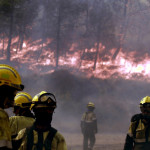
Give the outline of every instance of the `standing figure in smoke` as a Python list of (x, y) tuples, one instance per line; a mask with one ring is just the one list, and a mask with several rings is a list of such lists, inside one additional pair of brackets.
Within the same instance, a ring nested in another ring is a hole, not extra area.
[[(81, 130), (83, 134), (83, 150), (92, 150), (94, 146), (95, 142), (95, 135), (97, 132), (97, 119), (95, 113), (93, 112), (95, 108), (95, 107), (94, 103), (90, 102), (87, 105), (87, 110), (88, 108), (87, 112), (86, 112), (82, 115), (81, 124)], [(88, 141), (90, 141), (89, 145), (88, 142)]]
[(30, 108), (32, 100), (32, 99), (31, 95), (25, 92), (21, 92), (17, 94), (14, 99), (14, 110), (15, 116), (12, 116), (8, 119), (10, 120), (11, 134), (13, 140), (17, 135), (18, 135), (19, 131), (23, 129), (32, 125), (33, 125), (34, 120), (35, 122), (34, 116), (31, 111)]
[(9, 122), (9, 118), (8, 114), (3, 110), (6, 108), (8, 108), (13, 106), (14, 98), (15, 96), (18, 91), (22, 91), (24, 87), (21, 82), (21, 79), (19, 74), (18, 73), (15, 69), (8, 65), (2, 64), (0, 64), (0, 150), (7, 150), (12, 149), (11, 136), (11, 131)]
[(139, 114), (134, 115), (131, 119), (130, 127), (129, 128), (126, 138), (124, 148), (124, 150), (150, 150), (150, 97), (148, 96), (147, 96), (143, 98), (140, 103), (140, 107), (141, 113)]
[(24, 129), (19, 132), (18, 135), (15, 140), (22, 141), (20, 146), (19, 149), (20, 150), (63, 150), (67, 150), (67, 148), (66, 143), (64, 138), (57, 130), (52, 127), (51, 128), (51, 123), (54, 110), (56, 107), (56, 100), (54, 95), (53, 94), (43, 91), (34, 96), (34, 97), (32, 100), (31, 108), (33, 111), (35, 115), (35, 120), (34, 124), (30, 127)]

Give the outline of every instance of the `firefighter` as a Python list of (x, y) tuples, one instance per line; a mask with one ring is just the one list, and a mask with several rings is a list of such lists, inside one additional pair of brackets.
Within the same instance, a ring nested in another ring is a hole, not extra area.
[(55, 128), (51, 127), (51, 123), (54, 110), (56, 107), (56, 100), (54, 95), (53, 94), (43, 91), (36, 95), (35, 95), (32, 101), (31, 109), (32, 109), (35, 115), (35, 121), (33, 125), (29, 128), (28, 128), (21, 130), (16, 138), (17, 141), (22, 140), (21, 147), (20, 145), (19, 150), (36, 150), (34, 149), (40, 150), (44, 150), (42, 149), (49, 150), (67, 150), (67, 148), (66, 143), (64, 138)]
[[(83, 150), (92, 150), (94, 146), (95, 142), (95, 135), (97, 132), (97, 119), (95, 113), (93, 112), (95, 108), (95, 107), (94, 103), (90, 102), (87, 105), (87, 112), (86, 112), (82, 115), (81, 122), (81, 130), (83, 134)], [(88, 145), (89, 140), (90, 142)]]
[(149, 150), (150, 148), (150, 97), (148, 96), (147, 96), (143, 98), (140, 103), (140, 107), (141, 113), (139, 114), (134, 115), (131, 119), (130, 127), (129, 128), (126, 138), (124, 148), (124, 150)]
[(22, 84), (20, 76), (16, 70), (12, 67), (8, 65), (4, 64), (0, 64), (0, 149), (3, 150), (11, 149), (12, 148), (11, 139), (11, 131), (10, 127), (8, 114), (3, 110), (6, 108), (8, 108), (13, 106), (14, 97), (18, 91), (22, 91), (24, 87)]
[(12, 139), (15, 138), (20, 130), (25, 128), (31, 126), (35, 120), (33, 115), (30, 109), (31, 103), (32, 103), (32, 99), (31, 95), (25, 92), (21, 92), (17, 94), (14, 99), (14, 114), (17, 116), (13, 116), (9, 118), (10, 122), (11, 132)]

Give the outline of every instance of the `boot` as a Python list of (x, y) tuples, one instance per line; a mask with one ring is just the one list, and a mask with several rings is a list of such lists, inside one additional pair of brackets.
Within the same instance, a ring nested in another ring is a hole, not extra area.
[(88, 150), (92, 150), (92, 148), (90, 147), (88, 147)]

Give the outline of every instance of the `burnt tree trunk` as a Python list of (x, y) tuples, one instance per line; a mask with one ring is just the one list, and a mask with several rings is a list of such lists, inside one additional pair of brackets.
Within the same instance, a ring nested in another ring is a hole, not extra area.
[(95, 70), (96, 69), (96, 65), (98, 57), (99, 51), (99, 47), (101, 35), (103, 33), (99, 32), (101, 31), (101, 24), (99, 24), (97, 28), (97, 39), (96, 52), (95, 56), (93, 69)]
[(117, 56), (123, 45), (124, 40), (126, 36), (126, 32), (127, 28), (126, 30), (128, 22), (127, 15), (127, 9), (129, 2), (129, 0), (125, 0), (124, 3), (124, 9), (123, 16), (124, 20), (121, 26), (120, 35), (119, 43), (117, 48), (115, 52), (112, 57), (112, 60), (115, 60)]
[(23, 14), (23, 18), (22, 21), (23, 19), (21, 26), (20, 35), (19, 39), (20, 37), (20, 41), (19, 50), (22, 50), (23, 46), (24, 38), (26, 28), (26, 24), (24, 20), (24, 16)]
[(9, 34), (8, 40), (7, 53), (7, 61), (10, 62), (11, 54), (11, 48), (10, 50), (11, 46), (12, 37), (13, 29), (13, 19), (14, 15), (13, 17), (14, 11), (14, 0), (11, 0), (11, 8), (10, 17), (10, 21)]
[(60, 36), (61, 22), (61, 14), (60, 10), (61, 12), (60, 7), (61, 7), (59, 4), (58, 13), (58, 18), (57, 27), (56, 40), (56, 44), (57, 42), (56, 47), (56, 68), (58, 68), (59, 64), (59, 59), (60, 45)]
[(16, 53), (17, 54), (19, 48), (20, 42), (20, 34), (19, 37), (17, 44)]
[(20, 45), (19, 50), (22, 50), (24, 39), (25, 26), (24, 24), (23, 31), (21, 32), (20, 39)]
[(5, 41), (5, 36), (3, 32), (3, 44), (2, 53), (2, 57), (4, 55), (4, 51)]
[(79, 69), (80, 69), (82, 65), (82, 61), (84, 57), (85, 53), (85, 48), (82, 53), (81, 51), (81, 58), (79, 64)]
[(93, 69), (96, 70), (96, 65), (98, 57), (99, 52), (98, 54), (99, 50), (99, 42), (100, 44), (99, 37), (97, 41), (96, 51), (94, 63)]
[(39, 62), (40, 57), (42, 53), (44, 45), (43, 45), (45, 41), (43, 36), (40, 46), (41, 44), (40, 50), (39, 50), (37, 58), (37, 62)]
[(88, 0), (87, 0), (87, 4), (86, 13), (86, 33), (88, 33), (89, 23), (89, 4)]
[[(141, 42), (143, 39), (144, 38), (143, 29), (141, 28), (144, 28), (140, 26), (139, 29), (137, 36), (137, 43), (141, 43)], [(148, 18), (144, 18), (146, 17), (145, 12), (142, 16), (143, 18), (141, 19), (148, 21), (143, 24), (145, 25), (146, 24), (147, 25), (149, 21), (149, 19)], [(140, 9), (141, 12), (143, 8), (142, 9), (140, 2), (138, 2), (138, 5)], [(141, 47), (140, 46), (140, 48), (141, 48)]]

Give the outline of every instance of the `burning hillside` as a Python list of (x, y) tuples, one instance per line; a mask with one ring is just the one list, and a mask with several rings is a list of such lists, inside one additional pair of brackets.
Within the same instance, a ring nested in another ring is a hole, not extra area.
[[(145, 53), (144, 58), (146, 58), (139, 62), (141, 63), (136, 63), (135, 60), (136, 51), (128, 53), (124, 53), (120, 51), (115, 60), (111, 60), (114, 53), (115, 49), (112, 49), (101, 58), (100, 56), (103, 51), (105, 51), (105, 46), (101, 46), (98, 52), (98, 56), (96, 64), (96, 68), (94, 70), (94, 59), (96, 55), (96, 49), (97, 48), (87, 49), (83, 52), (83, 50), (80, 50), (76, 51), (72, 49), (66, 53), (66, 54), (59, 57), (59, 68), (69, 68), (72, 72), (77, 73), (84, 73), (85, 76), (89, 77), (91, 76), (105, 79), (113, 77), (113, 78), (122, 77), (126, 79), (138, 79), (138, 77), (142, 77), (144, 79), (149, 79), (150, 77), (150, 58), (147, 53), (146, 55)], [(12, 48), (11, 57), (11, 61), (20, 64), (16, 67), (20, 67), (23, 65), (30, 70), (31, 70), (36, 73), (37, 72), (41, 74), (53, 72), (56, 68), (55, 67), (56, 63), (55, 58), (55, 54), (53, 50), (47, 47), (49, 46), (47, 45), (51, 44), (51, 40), (48, 40), (44, 43), (40, 44), (42, 40), (35, 41), (31, 43), (29, 42), (25, 42), (24, 41), (22, 50), (17, 50), (17, 38), (13, 38), (12, 45), (11, 50)], [(6, 45), (5, 47), (3, 57), (0, 58), (2, 60), (6, 59)], [(2, 49), (2, 45), (1, 43), (0, 48), (1, 49)]]

